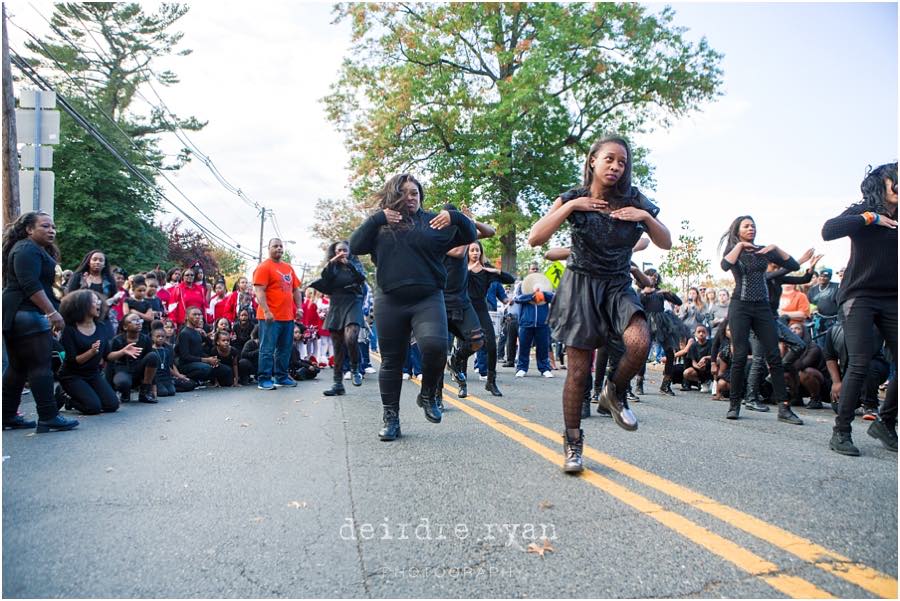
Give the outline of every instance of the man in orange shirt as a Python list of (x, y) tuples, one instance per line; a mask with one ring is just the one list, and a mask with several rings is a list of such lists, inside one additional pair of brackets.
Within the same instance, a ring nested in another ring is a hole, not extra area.
[(259, 322), (260, 345), (257, 380), (259, 390), (270, 390), (281, 386), (292, 387), (298, 385), (288, 374), (289, 362), (292, 348), (295, 308), (301, 306), (300, 282), (291, 266), (281, 261), (283, 254), (283, 244), (280, 239), (272, 238), (268, 245), (269, 258), (261, 263), (254, 272), (253, 277), (254, 290), (259, 304), (257, 311)]
[(779, 306), (779, 316), (787, 316), (790, 321), (789, 325), (796, 324), (803, 324), (810, 316), (810, 303), (806, 295), (797, 289), (794, 284), (782, 284), (782, 294)]

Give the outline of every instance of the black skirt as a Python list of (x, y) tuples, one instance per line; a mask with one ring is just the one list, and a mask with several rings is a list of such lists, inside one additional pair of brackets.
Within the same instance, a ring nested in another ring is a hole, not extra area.
[(606, 343), (610, 336), (620, 339), (635, 313), (645, 313), (637, 295), (631, 284), (631, 278), (627, 276), (610, 280), (596, 278), (576, 271), (570, 268), (564, 272), (551, 307), (548, 321), (554, 339), (574, 348), (592, 350)]
[(357, 296), (343, 295), (333, 295), (330, 299), (329, 309), (324, 324), (324, 329), (338, 331), (343, 330), (347, 325), (355, 324), (361, 327), (364, 322), (364, 318), (362, 306), (362, 302)]
[(679, 349), (681, 338), (686, 338), (690, 336), (690, 332), (684, 322), (670, 311), (648, 313), (647, 316), (651, 331), (651, 338), (666, 349)]

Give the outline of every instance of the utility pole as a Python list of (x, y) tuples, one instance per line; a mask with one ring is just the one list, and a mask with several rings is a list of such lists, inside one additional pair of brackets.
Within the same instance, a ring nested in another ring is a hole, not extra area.
[(12, 81), (6, 19), (6, 7), (4, 2), (2, 8), (2, 174), (3, 183), (2, 194), (3, 213), (2, 217), (4, 226), (14, 221), (20, 215), (20, 204), (18, 180), (18, 173), (19, 169), (17, 147), (17, 137), (15, 113), (15, 102)]
[(266, 210), (263, 206), (260, 210), (260, 221), (261, 219), (260, 229), (259, 248), (258, 261), (262, 262), (263, 239), (264, 233), (264, 229)]

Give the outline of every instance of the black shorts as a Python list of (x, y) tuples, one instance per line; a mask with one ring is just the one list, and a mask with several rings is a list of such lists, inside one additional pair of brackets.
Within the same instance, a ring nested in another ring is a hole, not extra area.
[(550, 309), (549, 322), (552, 338), (574, 348), (590, 350), (600, 347), (611, 335), (620, 339), (635, 313), (645, 314), (636, 292), (632, 287), (630, 276), (612, 280), (601, 280), (568, 268), (563, 275)]
[(446, 309), (449, 332), (465, 342), (470, 343), (474, 340), (483, 338), (483, 335), (480, 321), (470, 301), (461, 307), (455, 307)]

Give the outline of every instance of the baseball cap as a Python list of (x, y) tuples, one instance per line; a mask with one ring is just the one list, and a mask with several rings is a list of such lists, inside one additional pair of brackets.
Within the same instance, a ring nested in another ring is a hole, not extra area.
[(832, 269), (830, 268), (824, 268), (819, 270), (819, 275), (825, 276), (832, 277), (833, 273)]

